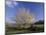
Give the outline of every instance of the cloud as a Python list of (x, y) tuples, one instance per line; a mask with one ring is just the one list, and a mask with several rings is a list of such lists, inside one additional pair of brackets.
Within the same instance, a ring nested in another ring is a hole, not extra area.
[(13, 7), (18, 5), (18, 3), (14, 0), (6, 0), (5, 4), (9, 7), (15, 8)]
[(16, 22), (7, 17), (6, 18), (6, 23), (16, 23)]

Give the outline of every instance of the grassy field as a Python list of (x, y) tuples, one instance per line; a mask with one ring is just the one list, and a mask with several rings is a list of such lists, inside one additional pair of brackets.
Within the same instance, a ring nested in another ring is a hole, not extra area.
[(13, 34), (17, 34), (28, 33), (35, 33), (44, 32), (44, 26), (45, 25), (41, 24), (36, 25), (38, 24), (34, 25), (32, 26), (34, 27), (27, 29), (16, 30), (15, 28), (11, 29), (10, 28), (7, 32), (6, 30), (6, 35)]

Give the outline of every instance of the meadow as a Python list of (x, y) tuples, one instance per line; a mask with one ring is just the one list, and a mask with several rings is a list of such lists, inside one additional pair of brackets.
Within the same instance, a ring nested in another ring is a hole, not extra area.
[(14, 27), (6, 27), (7, 31), (6, 29), (6, 35), (15, 34), (19, 34), (30, 33), (40, 33), (44, 32), (44, 22), (42, 21), (43, 22), (39, 21), (41, 22), (37, 22), (30, 27), (31, 28), (26, 29), (22, 28), (23, 29), (17, 29)]

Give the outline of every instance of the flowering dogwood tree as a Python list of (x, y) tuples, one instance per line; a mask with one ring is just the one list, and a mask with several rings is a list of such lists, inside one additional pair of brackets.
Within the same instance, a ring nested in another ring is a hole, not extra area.
[(16, 23), (16, 27), (19, 28), (29, 28), (31, 25), (34, 18), (33, 17), (31, 14), (30, 12), (29, 14), (29, 10), (25, 11), (27, 10), (23, 8), (18, 14), (17, 12), (15, 19)]

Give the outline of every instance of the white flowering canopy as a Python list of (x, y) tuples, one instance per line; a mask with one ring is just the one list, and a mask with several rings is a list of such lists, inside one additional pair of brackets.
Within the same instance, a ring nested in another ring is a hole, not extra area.
[(16, 24), (17, 27), (26, 28), (30, 27), (34, 18), (31, 13), (30, 14), (28, 9), (27, 11), (24, 7), (23, 9), (20, 9), (19, 14), (18, 12), (15, 18), (17, 19), (15, 19), (16, 21), (17, 26)]

